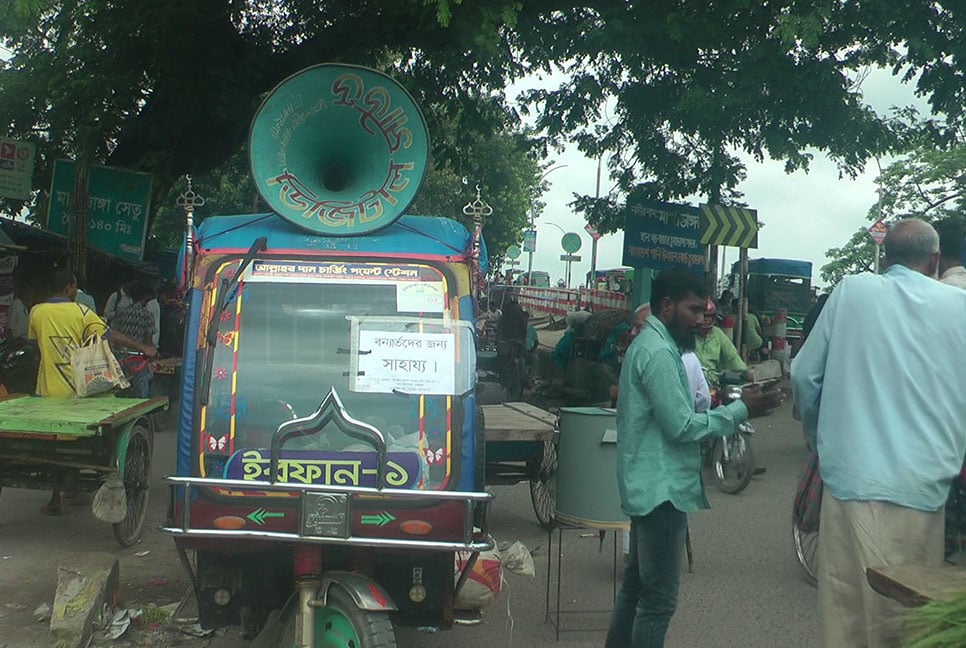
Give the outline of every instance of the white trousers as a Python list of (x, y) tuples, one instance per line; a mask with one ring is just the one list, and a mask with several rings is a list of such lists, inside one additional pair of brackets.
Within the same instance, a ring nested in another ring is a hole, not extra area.
[(831, 496), (826, 488), (822, 501), (818, 550), (819, 617), (824, 646), (828, 648), (890, 648), (899, 645), (902, 630), (901, 617), (905, 610), (899, 603), (875, 592), (867, 582), (866, 567), (911, 564), (938, 566), (943, 563), (944, 510), (925, 512), (882, 501), (840, 501)]

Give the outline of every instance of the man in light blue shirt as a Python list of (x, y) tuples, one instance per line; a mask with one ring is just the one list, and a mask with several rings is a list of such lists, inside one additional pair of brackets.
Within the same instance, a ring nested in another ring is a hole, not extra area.
[(676, 607), (681, 555), (685, 543), (686, 514), (707, 506), (701, 482), (701, 439), (733, 434), (737, 425), (752, 415), (759, 415), (781, 404), (779, 393), (749, 392), (739, 401), (697, 414), (680, 349), (694, 348), (694, 336), (703, 321), (708, 291), (701, 278), (683, 269), (663, 272), (653, 281), (650, 310), (641, 331), (629, 346), (620, 377), (617, 410), (617, 476), (622, 508), (631, 520), (628, 562), (623, 584), (614, 609), (605, 646), (609, 648), (662, 648), (668, 625)]
[(953, 476), (959, 472), (966, 447), (966, 390), (962, 329), (966, 319), (966, 292), (934, 280), (940, 245), (935, 229), (923, 221), (911, 219), (897, 223), (885, 237), (887, 268), (882, 275), (864, 274), (845, 278), (834, 290), (790, 369), (795, 398), (805, 429), (817, 451), (824, 484), (818, 554), (820, 620), (826, 646), (896, 646), (899, 636), (891, 601), (875, 593), (866, 581), (866, 567), (902, 564), (941, 565), (943, 558), (943, 508)]

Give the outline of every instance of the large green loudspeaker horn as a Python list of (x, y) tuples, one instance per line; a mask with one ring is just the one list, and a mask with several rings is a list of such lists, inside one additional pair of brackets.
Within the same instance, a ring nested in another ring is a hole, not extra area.
[(389, 76), (364, 67), (336, 64), (322, 64), (302, 70), (280, 83), (263, 102), (253, 120), (249, 139), (252, 176), (258, 191), (271, 209), (293, 224), (319, 234), (335, 236), (363, 235), (387, 226), (397, 220), (414, 199), (426, 170), (430, 145), (424, 118), (408, 92)]

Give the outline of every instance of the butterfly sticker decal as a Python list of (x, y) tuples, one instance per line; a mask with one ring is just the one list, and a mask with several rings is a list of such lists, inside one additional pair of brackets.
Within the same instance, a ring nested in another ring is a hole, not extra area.
[(233, 344), (236, 332), (234, 331), (224, 333), (218, 332), (217, 337), (218, 341), (226, 346), (230, 346)]
[(228, 441), (227, 434), (220, 437), (208, 436), (207, 443), (211, 452), (222, 452), (226, 449)]
[(428, 448), (425, 451), (424, 450), (427, 462), (431, 465), (436, 464), (441, 464), (445, 456), (444, 448), (440, 448), (434, 451)]

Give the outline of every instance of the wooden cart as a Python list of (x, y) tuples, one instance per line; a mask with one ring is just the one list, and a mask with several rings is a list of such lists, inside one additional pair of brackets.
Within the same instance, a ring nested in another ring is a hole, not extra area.
[(948, 601), (966, 590), (966, 568), (958, 565), (944, 564), (940, 566), (929, 567), (912, 565), (880, 566), (868, 567), (866, 573), (868, 582), (873, 589), (883, 595), (893, 599), (907, 607), (916, 607), (935, 600)]
[(150, 467), (153, 445), (153, 431), (150, 415), (168, 407), (167, 398), (129, 399), (111, 397), (78, 399), (42, 398), (25, 396), (0, 401), (0, 486), (46, 490), (56, 489), (77, 493), (93, 493), (104, 487), (118, 488), (123, 484), (125, 513), (122, 520), (113, 524), (114, 535), (122, 546), (131, 546), (140, 539), (146, 515), (150, 481)]
[(555, 493), (555, 476), (557, 461), (557, 454), (555, 434), (557, 415), (524, 402), (509, 402), (504, 404), (482, 406), (485, 424), (485, 480), (487, 484), (515, 484), (526, 479), (529, 483), (534, 511), (542, 527), (549, 529), (554, 525)]

